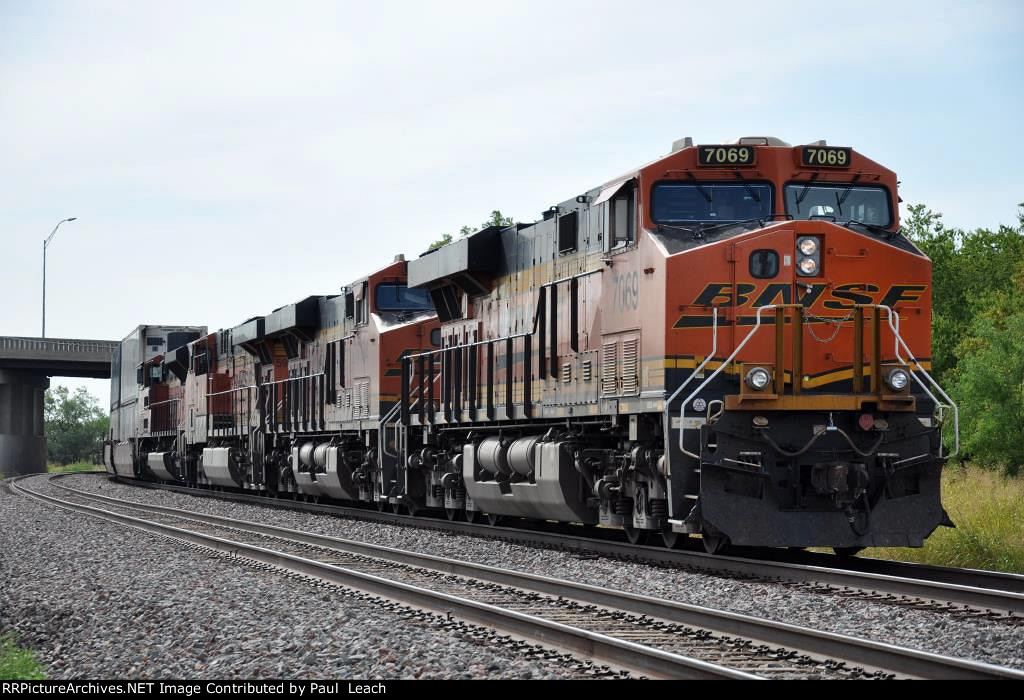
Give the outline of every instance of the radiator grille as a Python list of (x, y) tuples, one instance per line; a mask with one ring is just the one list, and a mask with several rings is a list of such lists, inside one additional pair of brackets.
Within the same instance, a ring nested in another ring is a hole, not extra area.
[(639, 393), (639, 375), (638, 338), (630, 338), (623, 340), (622, 344), (621, 393), (624, 395), (634, 395)]
[(617, 342), (606, 342), (602, 345), (601, 390), (603, 396), (612, 396), (617, 394), (617, 383), (616, 379), (617, 369)]
[(582, 362), (581, 369), (582, 378), (584, 382), (588, 382), (592, 381), (593, 376), (592, 367), (592, 362), (589, 360)]
[(355, 404), (353, 411), (353, 418), (368, 418), (370, 414), (369, 380), (356, 381), (353, 390), (355, 394), (354, 400)]
[(572, 380), (572, 362), (567, 362), (562, 364), (561, 369), (561, 379), (562, 383), (569, 384)]

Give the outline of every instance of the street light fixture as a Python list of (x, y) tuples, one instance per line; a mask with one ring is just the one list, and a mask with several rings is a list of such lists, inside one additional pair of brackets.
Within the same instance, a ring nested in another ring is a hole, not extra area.
[(70, 217), (57, 223), (50, 235), (43, 241), (43, 277), (42, 300), (42, 328), (41, 337), (45, 338), (45, 319), (46, 297), (46, 251), (48, 246), (54, 237), (62, 223), (75, 221), (77, 217)]

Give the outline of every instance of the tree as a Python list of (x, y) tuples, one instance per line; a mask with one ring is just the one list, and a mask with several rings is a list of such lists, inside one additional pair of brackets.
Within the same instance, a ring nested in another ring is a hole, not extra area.
[[(504, 216), (499, 210), (493, 210), (490, 217), (477, 228), (466, 225), (462, 226), (459, 233), (460, 236), (464, 237), (476, 231), (481, 230), (490, 226), (508, 226), (514, 223), (513, 218)], [(447, 233), (439, 239), (430, 244), (428, 250), (433, 250), (448, 244), (454, 240), (453, 234)]]
[(932, 362), (937, 378), (948, 379), (957, 364), (958, 349), (974, 319), (988, 307), (990, 293), (1010, 289), (1018, 262), (1024, 258), (1024, 208), (1018, 213), (1019, 227), (1001, 225), (997, 231), (982, 229), (967, 231), (945, 227), (941, 215), (921, 204), (911, 205), (903, 230), (933, 262), (933, 343)]
[(1002, 469), (1010, 474), (1017, 474), (1024, 464), (1024, 343), (1024, 311), (1019, 302), (1024, 296), (1024, 260), (1020, 260), (1012, 289), (992, 292), (985, 297), (984, 310), (973, 319), (968, 332), (958, 346), (959, 362), (953, 374), (953, 397), (960, 403), (962, 451), (983, 466)]
[(47, 439), (48, 461), (64, 465), (81, 461), (90, 461), (101, 453), (103, 440), (109, 430), (109, 418), (100, 407), (98, 399), (90, 394), (84, 387), (79, 387), (73, 395), (62, 385), (46, 390), (44, 409), (45, 432)]

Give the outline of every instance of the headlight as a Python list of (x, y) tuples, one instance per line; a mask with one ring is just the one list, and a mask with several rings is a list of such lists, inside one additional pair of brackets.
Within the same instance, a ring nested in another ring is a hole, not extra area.
[(818, 271), (818, 265), (815, 259), (811, 258), (804, 258), (799, 261), (799, 268), (802, 274), (807, 275), (811, 275)]
[(812, 256), (818, 251), (818, 244), (817, 239), (810, 237), (800, 238), (798, 242), (798, 249), (803, 255)]
[(770, 381), (770, 375), (766, 369), (759, 367), (755, 367), (747, 372), (745, 379), (746, 383), (754, 390), (760, 391), (766, 388)]
[(897, 391), (901, 391), (907, 387), (909, 383), (909, 376), (906, 370), (900, 369), (892, 369), (887, 375), (885, 380), (890, 389)]

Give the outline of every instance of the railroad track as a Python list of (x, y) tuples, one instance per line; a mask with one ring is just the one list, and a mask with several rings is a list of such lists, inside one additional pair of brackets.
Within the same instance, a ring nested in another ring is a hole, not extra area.
[(451, 559), (160, 506), (132, 502), (57, 485), (63, 498), (40, 493), (19, 482), (10, 484), (16, 492), (55, 505), (285, 569), (462, 618), (654, 677), (689, 678), (1024, 678), (1022, 672), (726, 612)]
[(589, 552), (628, 560), (686, 569), (694, 572), (721, 573), (739, 577), (806, 586), (814, 590), (969, 617), (982, 617), (1024, 626), (1024, 575), (942, 567), (864, 558), (845, 558), (805, 552), (755, 551), (748, 556), (709, 555), (703, 552), (630, 544), (622, 541), (615, 530), (530, 522), (530, 530), (510, 524), (496, 525), (450, 521), (442, 518), (404, 515), (354, 507), (280, 499), (248, 494), (112, 478), (120, 483), (210, 498), (217, 498), (277, 508), (284, 508), (424, 528), (428, 528), (574, 552)]

